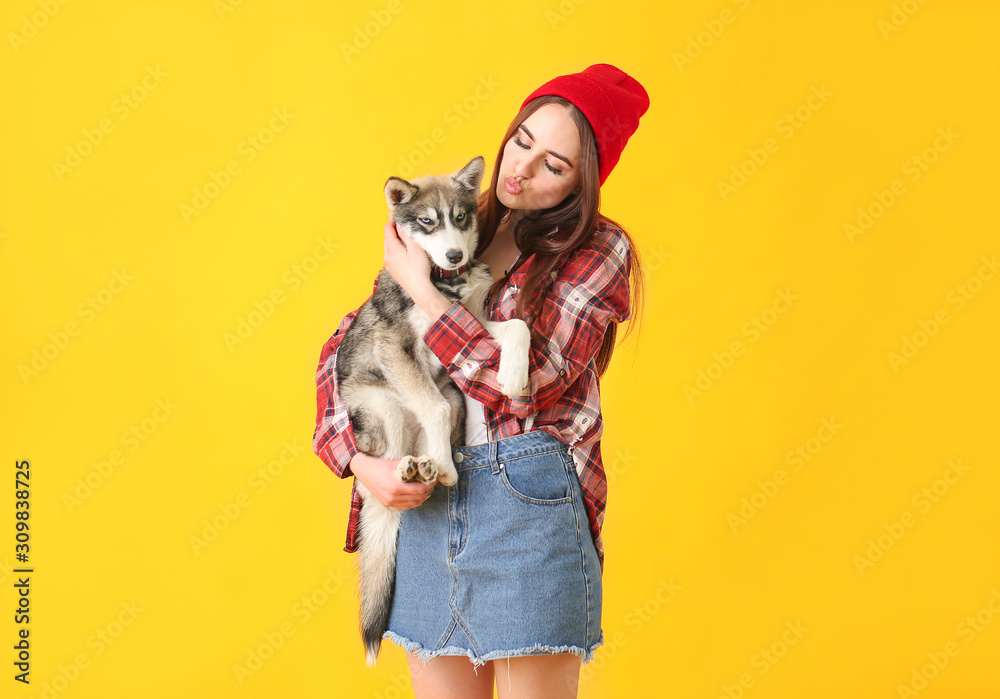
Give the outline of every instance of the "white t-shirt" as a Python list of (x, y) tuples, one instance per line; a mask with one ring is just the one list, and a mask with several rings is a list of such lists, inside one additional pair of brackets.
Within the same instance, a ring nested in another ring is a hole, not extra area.
[(483, 405), (478, 401), (463, 393), (466, 405), (466, 420), (465, 445), (470, 446), (488, 443), (488, 438)]

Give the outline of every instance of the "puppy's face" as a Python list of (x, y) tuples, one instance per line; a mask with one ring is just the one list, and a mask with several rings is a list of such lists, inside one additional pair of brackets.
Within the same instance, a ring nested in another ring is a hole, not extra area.
[(396, 177), (390, 177), (385, 186), (385, 194), (391, 216), (402, 234), (415, 241), (426, 251), (433, 264), (444, 269), (455, 269), (472, 260), (478, 241), (477, 214), (477, 199), (485, 167), (484, 159), (480, 156), (452, 175), (427, 176), (410, 182)]

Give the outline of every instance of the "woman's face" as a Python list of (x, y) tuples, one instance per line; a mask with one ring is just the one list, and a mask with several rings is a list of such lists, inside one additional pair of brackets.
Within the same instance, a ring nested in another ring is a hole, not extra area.
[(556, 103), (546, 103), (528, 117), (505, 145), (501, 162), (496, 194), (502, 204), (511, 210), (528, 211), (546, 209), (556, 206), (575, 190), (580, 181), (580, 160), (581, 146), (577, 127), (567, 107)]

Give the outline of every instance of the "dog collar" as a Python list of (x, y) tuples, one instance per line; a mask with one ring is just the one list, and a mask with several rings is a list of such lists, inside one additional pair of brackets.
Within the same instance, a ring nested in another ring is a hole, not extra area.
[(454, 270), (449, 270), (438, 267), (432, 263), (431, 268), (431, 276), (438, 278), (447, 278), (456, 277), (467, 271), (471, 266), (471, 260), (470, 262)]

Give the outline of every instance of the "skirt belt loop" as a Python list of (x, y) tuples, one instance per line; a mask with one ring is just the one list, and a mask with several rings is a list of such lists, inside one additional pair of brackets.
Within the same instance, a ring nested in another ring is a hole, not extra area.
[(491, 472), (495, 475), (499, 473), (500, 469), (500, 465), (498, 455), (498, 445), (497, 441), (489, 441), (489, 457)]

